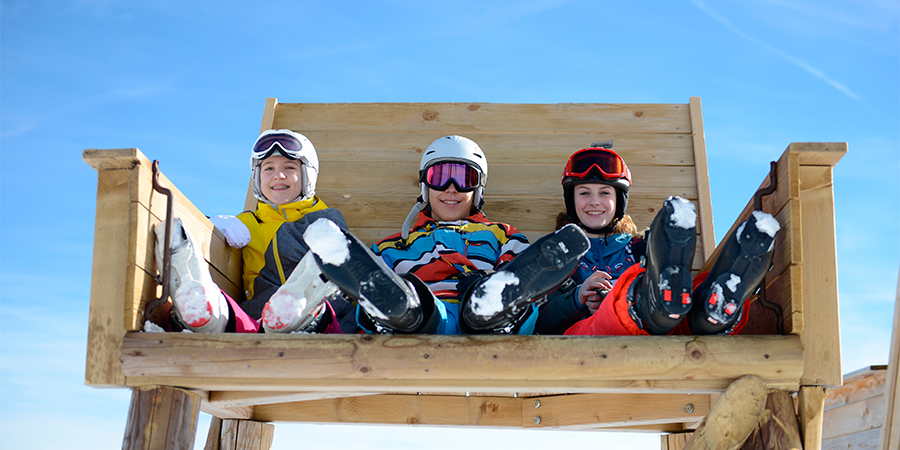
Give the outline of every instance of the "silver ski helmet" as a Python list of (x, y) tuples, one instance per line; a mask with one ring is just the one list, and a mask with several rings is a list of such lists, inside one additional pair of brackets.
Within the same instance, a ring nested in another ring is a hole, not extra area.
[(261, 187), (260, 166), (263, 160), (277, 153), (291, 160), (300, 160), (302, 164), (301, 195), (291, 202), (309, 199), (315, 195), (315, 189), (319, 167), (319, 162), (315, 148), (309, 139), (303, 135), (287, 129), (265, 130), (255, 141), (251, 154), (250, 162), (252, 173), (251, 181), (253, 188), (254, 196), (261, 201), (271, 204), (262, 192)]

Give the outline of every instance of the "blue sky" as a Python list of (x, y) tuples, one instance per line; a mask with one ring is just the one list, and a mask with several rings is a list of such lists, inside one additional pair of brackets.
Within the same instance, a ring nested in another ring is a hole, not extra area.
[[(265, 97), (277, 97), (284, 102), (686, 103), (691, 95), (702, 98), (717, 241), (790, 141), (848, 141), (850, 150), (834, 170), (843, 373), (887, 362), (900, 259), (900, 3), (896, 0), (835, 1), (793, 0), (689, 0), (629, 2), (529, 0), (517, 1), (232, 2), (80, 0), (1, 0), (0, 11), (0, 440), (5, 448), (57, 448), (62, 439), (73, 449), (120, 447), (130, 395), (128, 390), (102, 390), (83, 386), (97, 174), (80, 159), (82, 149), (136, 147), (160, 163), (170, 179), (206, 214), (236, 213), (242, 209), (248, 174), (247, 153), (259, 129)], [(528, 448), (603, 442), (606, 448), (659, 448), (656, 435), (294, 425), (276, 425), (275, 449), (324, 444), (335, 438), (345, 445), (400, 449), (511, 445)], [(203, 414), (196, 444), (202, 448), (209, 416)]]

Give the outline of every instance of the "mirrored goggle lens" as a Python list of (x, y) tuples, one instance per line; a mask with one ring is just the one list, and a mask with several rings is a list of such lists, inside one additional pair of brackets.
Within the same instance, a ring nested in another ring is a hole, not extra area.
[(578, 153), (571, 158), (568, 163), (566, 169), (566, 176), (572, 176), (579, 177), (586, 176), (592, 167), (597, 167), (605, 177), (619, 177), (624, 176), (624, 165), (621, 159), (617, 154), (607, 151), (599, 149), (593, 150), (593, 149)]
[(302, 144), (299, 140), (292, 136), (284, 134), (274, 134), (265, 137), (257, 142), (254, 147), (253, 152), (254, 156), (258, 158), (270, 156), (274, 149), (275, 144), (280, 145), (284, 150), (288, 152), (290, 157), (296, 158), (302, 148)]
[(478, 187), (478, 171), (472, 167), (465, 164), (457, 163), (438, 163), (428, 168), (426, 172), (424, 182), (433, 189), (444, 190), (448, 188), (450, 182), (454, 182), (459, 190), (470, 190)]

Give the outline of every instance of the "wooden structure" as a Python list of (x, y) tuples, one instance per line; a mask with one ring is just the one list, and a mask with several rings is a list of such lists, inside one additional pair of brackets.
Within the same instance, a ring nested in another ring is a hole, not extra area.
[(823, 449), (846, 449), (850, 450), (877, 449), (885, 418), (885, 409), (887, 389), (887, 366), (870, 366), (844, 375), (843, 386), (832, 389), (825, 400), (823, 420)]
[[(801, 425), (806, 449), (820, 448), (824, 387), (841, 385), (832, 169), (848, 148), (844, 143), (793, 143), (776, 162), (776, 192), (762, 199), (762, 209), (773, 214), (781, 224), (773, 265), (766, 282), (769, 301), (781, 306), (783, 335), (776, 334), (778, 315), (752, 301), (754, 319), (742, 336), (649, 336), (644, 337), (273, 335), (141, 333), (144, 305), (160, 295), (152, 249), (152, 225), (165, 218), (165, 197), (152, 189), (152, 164), (138, 149), (86, 150), (83, 159), (99, 172), (86, 384), (99, 387), (177, 387), (199, 395), (202, 410), (220, 418), (269, 422), (368, 423), (679, 432), (694, 429), (710, 408), (711, 401), (740, 376), (759, 375), (767, 388), (799, 392)], [(473, 139), (485, 150), (490, 164), (484, 211), (491, 220), (512, 223), (532, 240), (552, 230), (555, 214), (564, 209), (559, 178), (566, 157), (594, 141), (611, 139), (632, 170), (635, 181), (628, 207), (639, 227), (646, 227), (667, 195), (683, 195), (698, 206), (698, 235), (694, 272), (711, 265), (715, 252), (704, 137), (699, 97), (684, 104), (294, 104), (267, 100), (261, 129), (288, 128), (306, 134), (316, 146), (321, 163), (317, 194), (329, 205), (343, 211), (351, 230), (367, 243), (397, 231), (417, 195), (417, 170), (422, 150), (438, 137), (458, 133)], [(235, 298), (241, 298), (241, 254), (227, 246), (218, 230), (162, 175), (159, 183), (175, 191), (174, 215), (182, 218), (205, 252), (216, 283)], [(750, 215), (750, 201), (735, 225)]]

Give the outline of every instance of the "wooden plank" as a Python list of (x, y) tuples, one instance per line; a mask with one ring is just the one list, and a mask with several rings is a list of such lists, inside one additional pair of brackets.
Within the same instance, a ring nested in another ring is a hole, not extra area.
[(887, 390), (887, 370), (881, 370), (879, 371), (868, 371), (860, 375), (853, 377), (845, 377), (843, 385), (835, 388), (832, 388), (825, 402), (824, 407), (826, 414), (829, 410), (875, 397), (883, 398)]
[(676, 434), (667, 434), (661, 435), (661, 450), (682, 450), (686, 444), (691, 438), (693, 433), (678, 433)]
[[(550, 129), (527, 134), (499, 134), (488, 131), (464, 133), (465, 137), (474, 140), (484, 151), (491, 168), (495, 164), (527, 162), (558, 167), (557, 179), (561, 176), (564, 165), (570, 155), (596, 141), (614, 140), (614, 151), (623, 157), (628, 165), (662, 165), (693, 166), (695, 158), (691, 133), (678, 134), (628, 133), (616, 132), (605, 134), (594, 133), (590, 130), (580, 130), (576, 132), (555, 132)], [(446, 135), (441, 133), (423, 133), (392, 129), (386, 129), (376, 132), (332, 131), (315, 131), (300, 129), (296, 130), (309, 138), (316, 148), (323, 171), (340, 171), (341, 163), (358, 161), (369, 161), (373, 163), (420, 162), (424, 150), (435, 140)]]
[(802, 385), (815, 385), (838, 386), (842, 383), (838, 307), (837, 272), (833, 191), (832, 184), (832, 168), (827, 166), (800, 166), (802, 232), (803, 240), (802, 249), (804, 256), (802, 265), (803, 277), (803, 299), (804, 329), (801, 335), (806, 351), (806, 366), (801, 381)]
[(451, 397), (408, 395), (378, 395), (265, 405), (255, 407), (255, 420), (276, 421), (292, 421), (318, 423), (350, 423), (432, 425), (484, 426), (497, 427), (522, 427), (522, 399), (497, 397)]
[[(375, 193), (381, 196), (396, 196), (411, 203), (418, 195), (418, 162), (404, 162), (376, 164), (365, 162), (343, 162), (337, 170), (330, 173), (323, 169), (317, 183), (317, 195), (370, 195)], [(562, 201), (563, 191), (559, 181), (563, 165), (556, 166), (524, 163), (516, 164), (492, 164), (489, 168), (488, 181), (485, 189), (486, 195), (503, 196), (557, 197)], [(659, 205), (669, 195), (679, 195), (694, 199), (698, 197), (695, 176), (690, 167), (678, 166), (629, 166), (635, 178), (642, 177), (644, 181), (637, 181), (632, 191), (637, 195), (653, 195)]]
[[(400, 231), (403, 221), (415, 202), (414, 198), (408, 197), (401, 198), (375, 195), (371, 195), (360, 198), (356, 196), (349, 198), (322, 194), (321, 199), (329, 206), (340, 210), (348, 222), (350, 231), (362, 238), (362, 235), (371, 236), (372, 242)], [(487, 195), (483, 211), (490, 221), (507, 223), (520, 230), (537, 231), (541, 236), (554, 230), (556, 215), (564, 210), (562, 199), (546, 198), (524, 198), (512, 196), (502, 197)], [(637, 196), (634, 201), (634, 208), (629, 207), (629, 213), (640, 231), (647, 228), (662, 203), (646, 197)], [(700, 263), (704, 261), (701, 254)], [(629, 199), (630, 207), (633, 200)], [(368, 229), (374, 232), (362, 231)]]
[(710, 407), (709, 395), (697, 394), (693, 395), (679, 394), (580, 394), (576, 395), (551, 396), (526, 400), (522, 407), (522, 426), (526, 428), (567, 428), (598, 425), (605, 427), (615, 427), (658, 424), (677, 422), (689, 422), (701, 420), (709, 411)]
[(879, 396), (855, 402), (825, 411), (823, 415), (823, 428), (822, 439), (828, 439), (851, 434), (855, 432), (879, 428), (883, 427), (885, 412), (885, 403), (884, 398)]
[(126, 169), (131, 169), (137, 164), (141, 164), (141, 158), (137, 155), (141, 152), (136, 148), (125, 148), (123, 149), (87, 149), (83, 151), (82, 158), (86, 163), (99, 172), (101, 170)]
[(128, 210), (129, 200), (128, 169), (102, 170), (98, 175), (98, 191), (96, 208), (90, 306), (85, 379), (87, 385), (98, 387), (125, 386), (125, 378), (122, 373), (119, 353), (126, 330), (123, 318), (125, 314), (125, 303), (132, 293), (126, 285), (126, 274), (128, 267), (129, 218), (121, 213)]
[(827, 166), (834, 167), (848, 151), (848, 144), (845, 142), (803, 142), (799, 143), (791, 143), (789, 147), (789, 151), (800, 154), (800, 164), (804, 165)]
[(900, 275), (898, 275), (898, 284), (895, 305), (889, 361), (886, 382), (885, 405), (885, 416), (881, 434), (881, 448), (886, 450), (900, 448), (900, 390), (897, 385), (900, 381)]
[(185, 390), (166, 387), (134, 388), (128, 416), (122, 450), (161, 450), (177, 448), (193, 448), (199, 414), (199, 396)]
[(223, 423), (223, 419), (214, 415), (211, 420), (206, 443), (203, 450), (220, 450), (220, 439), (222, 428)]
[(712, 394), (745, 373), (759, 374), (771, 388), (795, 389), (802, 352), (797, 336), (694, 337), (684, 336), (605, 337), (525, 336), (414, 336), (332, 335), (288, 336), (216, 334), (212, 336), (175, 333), (129, 333), (122, 346), (123, 369), (129, 385), (145, 385), (157, 380), (167, 380), (180, 386), (209, 390), (313, 390), (367, 392), (390, 390), (397, 392), (450, 391), (572, 392), (612, 392), (638, 388)]
[(222, 408), (236, 408), (266, 404), (283, 403), (318, 400), (333, 398), (372, 395), (372, 393), (360, 392), (304, 392), (282, 391), (214, 391), (209, 393), (209, 401), (211, 405)]
[(755, 429), (741, 447), (741, 450), (787, 449), (802, 449), (802, 442), (800, 435), (800, 428), (791, 394), (788, 391), (769, 391), (766, 401), (766, 407)]
[(822, 440), (822, 450), (875, 450), (881, 448), (879, 445), (879, 439), (880, 429), (873, 429), (831, 439)]
[(798, 413), (804, 450), (817, 450), (821, 449), (824, 411), (824, 401), (828, 394), (828, 388), (820, 386), (801, 386), (799, 390), (798, 400)]
[(484, 103), (351, 103), (345, 104), (279, 103), (273, 127), (291, 129), (299, 132), (310, 131), (332, 131), (379, 132), (387, 130), (404, 130), (437, 134), (462, 134), (488, 130), (494, 133), (531, 133), (552, 130), (556, 132), (633, 133), (689, 133), (691, 128), (689, 108), (684, 104), (510, 104)]
[(703, 260), (708, 259), (716, 247), (711, 200), (706, 152), (705, 132), (703, 126), (701, 104), (700, 97), (690, 97), (690, 112), (695, 166), (696, 182), (698, 194), (698, 220), (699, 228), (703, 230), (698, 243), (703, 248)]

